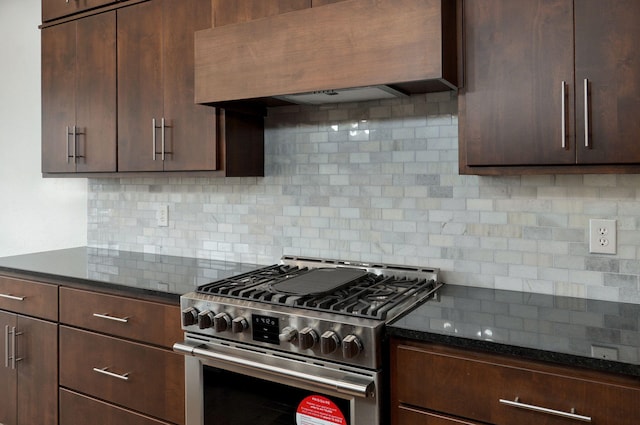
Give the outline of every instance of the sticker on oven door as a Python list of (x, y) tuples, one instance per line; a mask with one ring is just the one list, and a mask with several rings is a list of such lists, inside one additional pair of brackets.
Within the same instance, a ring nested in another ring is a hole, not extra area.
[(302, 400), (298, 406), (296, 413), (296, 425), (348, 425), (344, 415), (333, 401), (323, 396), (317, 395), (311, 395)]

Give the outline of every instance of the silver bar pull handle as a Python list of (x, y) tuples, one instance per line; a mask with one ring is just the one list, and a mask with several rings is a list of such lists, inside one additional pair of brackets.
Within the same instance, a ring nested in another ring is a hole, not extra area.
[(10, 354), (9, 355), (10, 350), (9, 348), (10, 342), (10, 337), (9, 339), (10, 332), (9, 328), (10, 329), (9, 325), (5, 325), (5, 368), (9, 368)]
[(166, 118), (162, 117), (161, 122), (161, 160), (165, 162), (165, 119)]
[(10, 331), (9, 330), (9, 334), (12, 334), (12, 345), (10, 357), (11, 361), (11, 369), (16, 369), (16, 364), (17, 362), (22, 360), (22, 358), (17, 358), (16, 349), (17, 344), (16, 340), (16, 336), (23, 334), (21, 332), (17, 332), (15, 327), (12, 327)]
[(590, 148), (589, 129), (589, 117), (588, 94), (588, 80), (586, 77), (584, 80), (584, 119), (585, 125), (584, 127), (585, 147)]
[(155, 118), (152, 118), (152, 160), (155, 161), (156, 159), (156, 122)]
[(561, 94), (561, 132), (562, 130), (561, 145), (562, 149), (566, 149), (566, 81), (562, 81)]
[(4, 294), (0, 293), (0, 298), (3, 298), (18, 301), (23, 301), (27, 298), (26, 297), (22, 296), (16, 296), (9, 294)]
[(69, 163), (70, 154), (69, 143), (69, 137), (70, 133), (69, 130), (69, 126), (66, 126), (65, 131), (65, 135), (66, 155), (66, 162)]
[(73, 162), (77, 164), (77, 127), (74, 125), (72, 128), (72, 147), (73, 145), (72, 154)]
[(128, 323), (129, 319), (129, 317), (125, 317), (123, 318), (112, 316), (107, 313), (102, 314), (98, 313), (93, 313), (94, 318), (95, 317), (113, 321), (123, 323)]
[(102, 374), (115, 378), (126, 381), (130, 380), (129, 379), (129, 374), (127, 373), (123, 374), (119, 374), (108, 371), (109, 367), (106, 367), (102, 368), (93, 368), (93, 371)]
[(561, 417), (589, 423), (593, 420), (591, 417), (576, 414), (573, 408), (571, 412), (566, 412), (523, 403), (520, 402), (517, 396), (514, 401), (502, 399), (498, 399), (500, 403), (513, 407), (548, 414)]

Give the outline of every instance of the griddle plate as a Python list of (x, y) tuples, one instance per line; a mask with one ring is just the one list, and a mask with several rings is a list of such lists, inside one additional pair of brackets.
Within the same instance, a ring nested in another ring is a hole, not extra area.
[(315, 268), (306, 273), (286, 279), (271, 286), (276, 292), (302, 296), (307, 295), (319, 295), (331, 293), (367, 275), (368, 273), (364, 270), (348, 268)]

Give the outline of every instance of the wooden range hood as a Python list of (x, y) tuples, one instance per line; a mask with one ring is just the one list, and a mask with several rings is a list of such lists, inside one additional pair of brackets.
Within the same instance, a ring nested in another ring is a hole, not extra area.
[(308, 8), (255, 20), (197, 31), (195, 41), (195, 103), (226, 107), (271, 106), (297, 102), (293, 100), (283, 100), (283, 95), (320, 93), (331, 103), (341, 101), (330, 95), (343, 89), (364, 88), (371, 93), (397, 91), (407, 94), (457, 89), (459, 82), (457, 12), (461, 0), (346, 0), (335, 3)]

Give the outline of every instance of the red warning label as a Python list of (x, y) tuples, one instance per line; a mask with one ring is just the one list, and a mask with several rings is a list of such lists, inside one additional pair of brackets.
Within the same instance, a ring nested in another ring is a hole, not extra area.
[(323, 396), (317, 395), (313, 395), (305, 398), (298, 406), (296, 413), (296, 425), (346, 425), (347, 423), (344, 415), (333, 401)]

